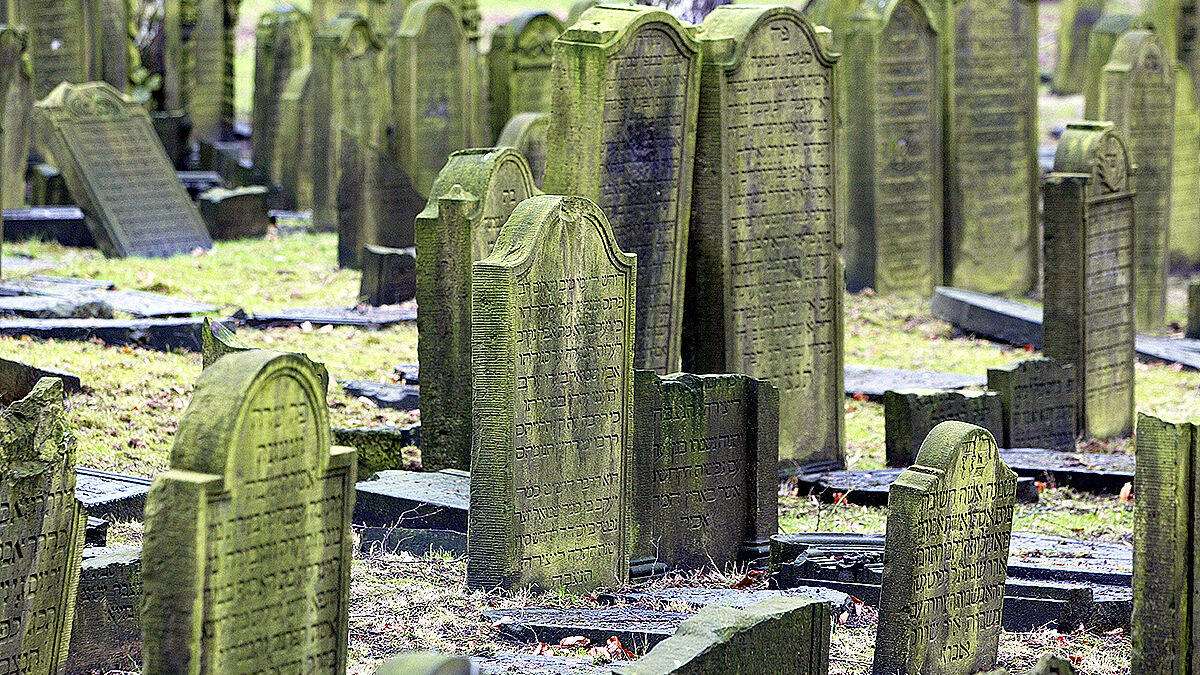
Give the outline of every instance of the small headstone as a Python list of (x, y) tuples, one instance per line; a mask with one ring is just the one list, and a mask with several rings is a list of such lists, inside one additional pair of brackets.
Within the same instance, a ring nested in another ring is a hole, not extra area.
[(360, 472), (365, 476), (376, 472), (406, 466), (405, 449), (419, 446), (421, 425), (417, 423), (398, 426), (361, 427), (351, 428), (332, 428), (335, 445), (352, 447), (358, 450)]
[(400, 249), (365, 244), (360, 259), (361, 275), (359, 301), (374, 306), (399, 304), (413, 299), (416, 294), (416, 254), (414, 248)]
[(29, 53), (33, 76), (33, 94), (35, 99), (46, 97), (63, 82), (81, 84), (92, 79), (97, 65), (95, 47), (97, 37), (91, 20), (92, 4), (89, 0), (21, 0), (9, 3), (13, 11), (5, 22), (10, 25), (24, 26), (29, 32)]
[(1052, 90), (1059, 95), (1077, 94), (1083, 92), (1088, 53), (1088, 42), (1091, 31), (1103, 12), (1105, 3), (1101, 0), (1066, 0), (1059, 5), (1059, 21), (1057, 41), (1057, 52), (1052, 81)]
[(951, 421), (965, 422), (985, 428), (995, 437), (1003, 437), (1003, 418), (1001, 397), (993, 392), (965, 391), (942, 391), (911, 389), (886, 392), (884, 396), (885, 416), (885, 437), (887, 464), (892, 467), (904, 467), (912, 464), (923, 441), (932, 430), (942, 422)]
[(541, 187), (545, 169), (546, 155), (550, 118), (547, 113), (518, 113), (503, 127), (496, 142), (496, 147), (514, 147), (523, 155), (529, 164), (535, 186)]
[(489, 75), (488, 82), (489, 116), (490, 131), (493, 137), (499, 136), (509, 119), (520, 113), (549, 113), (554, 81), (550, 73), (552, 64), (551, 45), (563, 32), (565, 27), (558, 18), (547, 12), (526, 12), (499, 27), (491, 35), (491, 44), (487, 57)]
[(1016, 476), (1001, 462), (993, 435), (985, 429), (958, 421), (939, 424), (923, 442), (915, 463), (891, 488), (873, 674), (886, 675), (897, 673), (950, 673), (966, 675), (995, 667), (1003, 614), (1005, 578), (1013, 520)]
[(689, 216), (692, 202), (692, 180), (701, 56), (698, 44), (674, 16), (664, 10), (645, 6), (600, 5), (589, 10), (553, 44), (553, 79), (555, 86), (544, 188), (551, 194), (579, 195), (595, 201), (609, 219), (621, 249), (638, 255), (635, 367), (666, 374), (679, 371)]
[(1174, 143), (1172, 163), (1172, 192), (1168, 240), (1170, 248), (1169, 261), (1170, 269), (1200, 267), (1200, 160), (1195, 159), (1200, 157), (1200, 113), (1191, 74), (1182, 64), (1175, 64), (1175, 92)]
[(255, 33), (254, 86), (253, 93), (251, 151), (258, 178), (269, 186), (282, 185), (283, 164), (294, 161), (295, 146), (283, 146), (278, 141), (283, 131), (281, 127), (282, 99), (287, 85), (293, 74), (311, 63), (312, 53), (311, 35), (312, 30), (308, 16), (303, 12), (289, 5), (281, 5), (266, 12), (260, 17)]
[(100, 249), (108, 256), (168, 256), (212, 247), (212, 241), (203, 222), (180, 182), (156, 135), (144, 108), (106, 84), (94, 82), (77, 86), (65, 83), (35, 107), (35, 115), (49, 150), (60, 167), (70, 192), (88, 217), (87, 222)]
[(263, 186), (249, 186), (231, 189), (215, 188), (200, 194), (197, 198), (197, 206), (210, 234), (215, 241), (224, 241), (245, 238), (256, 238), (265, 236), (271, 224), (267, 207), (268, 189)]
[(31, 135), (31, 117), (33, 101), (33, 86), (29, 64), (29, 33), (24, 29), (9, 25), (0, 25), (0, 103), (3, 107), (4, 124), (0, 128), (0, 209), (19, 209), (24, 206), (26, 198), (26, 173)]
[(1088, 437), (1109, 438), (1128, 435), (1132, 430), (1134, 403), (1134, 362), (1135, 358), (1134, 299), (1135, 258), (1134, 241), (1134, 199), (1130, 183), (1130, 164), (1123, 141), (1109, 123), (1070, 123), (1059, 142), (1054, 170), (1044, 183), (1045, 221), (1045, 259), (1057, 262), (1046, 266), (1044, 277), (1044, 355), (1074, 367), (1078, 385), (1078, 431)]
[(301, 668), (315, 672), (343, 672), (347, 661), (349, 587), (352, 541), (349, 526), (354, 497), (355, 453), (351, 448), (331, 448), (325, 392), (318, 368), (304, 356), (261, 350), (226, 355), (201, 373), (192, 401), (179, 424), (169, 472), (158, 474), (146, 502), (142, 576), (145, 598), (143, 613), (143, 672), (225, 672), (234, 668), (256, 672)]
[[(589, 200), (576, 197), (540, 196), (523, 201), (502, 229), (491, 256), (473, 265), (471, 326), (473, 403), (471, 446), (471, 502), (467, 583), (472, 588), (516, 588), (530, 586), (580, 591), (626, 580), (629, 568), (634, 334), (636, 256), (621, 252), (602, 210)], [(430, 384), (427, 362), (423, 388)]]
[(1127, 32), (1133, 30), (1150, 28), (1144, 16), (1114, 12), (1104, 13), (1094, 25), (1088, 38), (1088, 52), (1086, 70), (1084, 74), (1084, 94), (1085, 100), (1084, 119), (1096, 120), (1099, 113), (1099, 93), (1104, 68), (1109, 61), (1116, 41)]
[(75, 603), (75, 618), (67, 661), (67, 674), (117, 671), (128, 668), (141, 661), (141, 629), (139, 611), (142, 597), (140, 545), (105, 550), (102, 554), (83, 559)]
[(1187, 298), (1187, 319), (1185, 337), (1192, 339), (1200, 339), (1200, 280), (1193, 280), (1188, 283)]
[(1072, 365), (1044, 358), (1020, 361), (1003, 367), (988, 369), (988, 389), (999, 394), (1003, 410), (1003, 448), (1040, 448), (1055, 451), (1075, 450), (1077, 386), (1075, 371)]
[(395, 657), (380, 665), (375, 671), (375, 675), (478, 675), (479, 669), (468, 659), (431, 653), (415, 653)]
[(31, 391), (39, 380), (45, 377), (57, 378), (62, 381), (64, 393), (68, 396), (82, 392), (82, 388), (79, 376), (65, 371), (39, 368), (22, 362), (5, 358), (0, 358), (0, 405), (9, 405), (22, 398)]

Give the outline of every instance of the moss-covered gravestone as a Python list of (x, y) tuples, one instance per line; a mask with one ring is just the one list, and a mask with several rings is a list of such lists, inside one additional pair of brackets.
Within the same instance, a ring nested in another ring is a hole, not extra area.
[(254, 350), (225, 356), (202, 372), (191, 403), (179, 424), (169, 470), (157, 476), (147, 497), (143, 551), (143, 673), (305, 672), (340, 673), (346, 669), (348, 606), (352, 539), (350, 523), (354, 497), (355, 451), (331, 446), (324, 387), (315, 364), (300, 355)]
[(685, 364), (690, 373), (737, 372), (768, 380), (780, 390), (780, 469), (818, 463), (838, 465), (844, 462), (841, 232), (836, 220), (838, 160), (836, 118), (838, 96), (833, 74), (834, 57), (827, 49), (828, 31), (815, 27), (792, 8), (725, 5), (711, 12), (701, 30), (705, 59), (689, 252)]
[(552, 62), (551, 43), (563, 33), (564, 26), (558, 18), (546, 12), (530, 12), (521, 15), (496, 29), (491, 35), (491, 46), (487, 56), (488, 70), (489, 125), (493, 137), (499, 136), (510, 118), (520, 113), (549, 111), (554, 80), (550, 76)]
[(92, 3), (88, 0), (9, 0), (10, 10), (7, 24), (25, 27), (29, 32), (29, 50), (33, 71), (33, 93), (36, 100), (47, 96), (63, 81), (78, 84), (94, 79), (99, 56), (92, 14)]
[(664, 570), (715, 568), (723, 570), (733, 563), (768, 555), (770, 539), (778, 529), (778, 455), (779, 391), (768, 382), (739, 375), (705, 375), (675, 374), (664, 378), (648, 370), (635, 370), (633, 477), (633, 505), (634, 548), (631, 563), (634, 577)]
[(553, 44), (555, 88), (544, 187), (551, 194), (581, 195), (595, 201), (608, 217), (621, 248), (636, 254), (639, 259), (635, 366), (665, 374), (679, 370), (689, 213), (692, 207), (692, 176), (701, 55), (697, 43), (680, 23), (666, 11), (644, 6), (600, 6), (590, 9)]
[(873, 673), (877, 675), (932, 673), (951, 675), (967, 675), (995, 668), (1003, 609), (1003, 601), (1016, 492), (1016, 476), (1000, 458), (993, 434), (970, 423), (944, 422), (933, 429), (920, 448), (915, 465), (903, 472), (889, 490), (887, 527)]
[(32, 93), (31, 64), (28, 51), (29, 35), (24, 29), (0, 24), (0, 103), (3, 107), (3, 118), (0, 122), (0, 209), (22, 209), (26, 200), (26, 175), (31, 134)]
[(1062, 95), (1077, 94), (1083, 92), (1088, 52), (1088, 40), (1093, 27), (1101, 17), (1105, 4), (1104, 0), (1064, 0), (1059, 7), (1059, 24), (1057, 40), (1057, 53), (1052, 82), (1052, 88), (1055, 93)]
[(1076, 444), (1076, 426), (1077, 384), (1074, 366), (1062, 364), (1053, 359), (1042, 358), (1021, 361), (998, 368), (989, 368), (987, 372), (987, 388), (1000, 396), (1003, 412), (1003, 447), (1008, 448), (1038, 448), (1056, 451), (1074, 451)]
[(1135, 321), (1139, 329), (1160, 330), (1165, 326), (1166, 287), (1168, 259), (1175, 110), (1174, 91), (1175, 76), (1169, 56), (1153, 32), (1146, 30), (1135, 30), (1125, 34), (1115, 43), (1111, 57), (1102, 74), (1097, 119), (1111, 121), (1125, 140), (1131, 164), (1136, 167), (1132, 182), (1135, 193)]
[(934, 427), (945, 421), (965, 422), (985, 428), (997, 438), (1003, 435), (1003, 411), (1001, 398), (993, 392), (913, 389), (887, 390), (884, 395), (886, 462), (890, 467), (905, 467), (913, 463), (924, 440)]
[(891, 0), (883, 4), (869, 0), (844, 24), (841, 59), (846, 147), (845, 151), (848, 201), (846, 256), (848, 289), (854, 291), (869, 287), (882, 294), (929, 295), (942, 281), (942, 77), (936, 19), (920, 0)]
[(206, 316), (201, 330), (202, 354), (202, 367), (207, 368), (224, 356), (228, 354), (251, 351), (251, 348), (220, 322), (215, 322)]
[(545, 169), (546, 150), (548, 141), (547, 136), (550, 124), (549, 114), (544, 113), (518, 113), (502, 128), (496, 143), (497, 147), (514, 147), (521, 153), (529, 164), (535, 185), (541, 187)]
[(1046, 266), (1044, 280), (1044, 355), (1074, 366), (1078, 385), (1078, 430), (1087, 437), (1108, 438), (1128, 435), (1132, 430), (1134, 402), (1134, 196), (1131, 190), (1130, 163), (1123, 142), (1110, 123), (1069, 123), (1059, 142), (1053, 171), (1044, 181), (1045, 259), (1057, 262)]
[(813, 24), (828, 27), (833, 34), (832, 43), (840, 53), (845, 29), (850, 18), (859, 10), (861, 2), (857, 0), (801, 0), (797, 2), (785, 2), (776, 0), (766, 3), (739, 2), (735, 4), (777, 4), (791, 6), (801, 11)]
[[(191, 138), (195, 140), (205, 139), (226, 140), (231, 137), (234, 118), (234, 83), (235, 32), (241, 0), (167, 0), (182, 4), (180, 29), (184, 34), (181, 71), (183, 75), (182, 101), (192, 123)], [(176, 27), (168, 24), (166, 31)]]
[(309, 65), (298, 69), (290, 76), (283, 89), (280, 106), (277, 148), (292, 148), (286, 162), (281, 162), (279, 179), (282, 189), (281, 197), (287, 207), (299, 210), (310, 210), (312, 203), (314, 154), (313, 149), (314, 135), (312, 131), (314, 122), (312, 109), (313, 89), (313, 67)]
[(1036, 286), (1038, 253), (1037, 248), (1037, 88), (1038, 84), (1037, 3), (1030, 0), (962, 0), (946, 4), (942, 36), (946, 88), (945, 259), (945, 278), (949, 285), (985, 293), (1022, 294)]
[(474, 265), (472, 287), (473, 422), (467, 580), (471, 588), (560, 588), (587, 592), (602, 584), (622, 583), (628, 574), (630, 541), (629, 512), (633, 418), (633, 339), (636, 257), (622, 252), (602, 211), (591, 201), (575, 197), (538, 196), (521, 202), (505, 225), (490, 256)]
[(1190, 71), (1182, 63), (1175, 66), (1176, 93), (1175, 97), (1174, 140), (1172, 163), (1172, 191), (1168, 239), (1169, 247), (1169, 263), (1171, 267), (1192, 267), (1200, 265), (1200, 159), (1200, 124), (1200, 112)]
[(311, 63), (312, 49), (311, 25), (305, 13), (291, 6), (281, 6), (262, 15), (256, 27), (255, 38), (255, 61), (251, 148), (254, 165), (260, 180), (269, 185), (280, 185), (284, 163), (295, 161), (296, 145), (284, 146), (278, 143), (281, 133), (281, 110), (286, 87), (293, 74)]
[(120, 94), (108, 84), (96, 82), (81, 85), (61, 84), (52, 94), (35, 106), (34, 115), (47, 151), (62, 174), (70, 193), (88, 217), (86, 222), (99, 248), (108, 256), (168, 256), (212, 247), (212, 241), (199, 213), (179, 181), (143, 106)]
[(1093, 27), (1088, 39), (1088, 54), (1084, 79), (1085, 113), (1083, 119), (1096, 120), (1099, 112), (1099, 92), (1104, 68), (1109, 61), (1116, 41), (1128, 31), (1149, 28), (1148, 22), (1140, 15), (1116, 13), (1105, 13)]
[(15, 675), (57, 675), (64, 666), (70, 638), (86, 518), (75, 496), (75, 447), (65, 419), (62, 380), (42, 377), (29, 392), (13, 392), (0, 401), (0, 628), (0, 673)]
[(518, 204), (537, 193), (525, 160), (511, 148), (463, 150), (453, 154), (433, 185), (431, 200), (416, 220), (417, 258), (417, 304), (422, 308), (417, 317), (419, 361), (421, 365), (422, 462), (427, 471), (445, 468), (469, 469), (471, 441), (472, 395), (471, 331), (472, 263), (489, 256), (503, 226)]

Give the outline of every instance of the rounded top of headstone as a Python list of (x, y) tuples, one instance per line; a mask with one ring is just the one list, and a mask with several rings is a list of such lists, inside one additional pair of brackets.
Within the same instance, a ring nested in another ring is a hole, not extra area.
[(682, 51), (693, 53), (699, 52), (699, 45), (689, 30), (672, 14), (662, 9), (641, 5), (600, 4), (590, 8), (581, 15), (576, 23), (568, 28), (556, 42), (600, 47), (606, 55), (619, 51), (643, 27), (649, 24), (659, 24), (660, 28), (665, 27)]
[(528, 193), (533, 194), (537, 192), (528, 162), (520, 152), (512, 147), (494, 147), (490, 148), (471, 148), (453, 152), (433, 182), (425, 209), (418, 216), (418, 220), (436, 220), (439, 212), (438, 199), (449, 196), (453, 186), (458, 186), (468, 194), (458, 193), (454, 198), (461, 199), (468, 196), (477, 200), (475, 213), (470, 214), (472, 218), (480, 216), (479, 209), (484, 208), (484, 199), (495, 176), (502, 171), (515, 171), (519, 173)]
[(549, 230), (559, 222), (590, 224), (596, 229), (611, 263), (617, 268), (626, 269), (636, 268), (636, 256), (622, 252), (617, 243), (612, 228), (602, 210), (593, 202), (583, 197), (543, 195), (532, 197), (521, 202), (512, 213), (508, 222), (503, 226), (490, 257), (474, 264), (510, 268), (519, 275), (532, 265), (540, 243), (545, 239)]
[(346, 52), (353, 56), (357, 56), (369, 50), (380, 51), (383, 47), (367, 19), (360, 14), (352, 12), (343, 12), (325, 23), (313, 38), (314, 46), (322, 49)]
[(763, 6), (753, 5), (725, 4), (715, 8), (704, 20), (697, 35), (704, 50), (706, 60), (733, 68), (740, 63), (742, 54), (750, 37), (763, 26), (770, 23), (775, 27), (789, 23), (798, 33), (803, 34), (814, 47), (814, 54), (823, 65), (832, 66), (838, 56), (826, 49), (826, 45), (818, 36), (818, 28), (796, 9), (786, 5)]
[(405, 10), (402, 21), (395, 34), (397, 38), (413, 38), (425, 31), (426, 24), (430, 15), (438, 12), (449, 13), (452, 18), (451, 24), (460, 34), (459, 41), (465, 40), (466, 30), (462, 23), (459, 8), (446, 0), (419, 0)]
[(58, 109), (78, 118), (114, 118), (120, 116), (123, 110), (138, 106), (133, 100), (125, 96), (106, 82), (99, 81), (80, 84), (62, 82), (41, 101), (35, 104), (35, 108), (46, 110)]
[(1139, 29), (1129, 31), (1121, 35), (1115, 43), (1109, 60), (1103, 69), (1107, 72), (1129, 72), (1136, 68), (1149, 73), (1159, 74), (1165, 79), (1174, 78), (1170, 66), (1170, 60), (1167, 56), (1165, 48), (1160, 39), (1151, 30)]
[(530, 11), (521, 14), (497, 28), (493, 35), (493, 44), (497, 34), (506, 34), (510, 36), (518, 36), (528, 28), (538, 28), (537, 24), (544, 24), (561, 34), (565, 28), (563, 22), (551, 13), (544, 11)]
[(542, 112), (521, 112), (510, 118), (503, 128), (497, 140), (496, 145), (502, 147), (520, 148), (524, 144), (526, 135), (532, 130), (540, 126), (548, 125), (550, 121), (549, 114)]
[(942, 476), (952, 479), (970, 475), (988, 478), (978, 473), (992, 467), (996, 480), (1016, 480), (1016, 475), (999, 457), (998, 445), (992, 433), (985, 428), (959, 421), (947, 421), (938, 424), (929, 432), (918, 451), (914, 465), (909, 470), (933, 470), (941, 472)]
[(918, 30), (930, 30), (935, 33), (940, 32), (934, 13), (928, 5), (920, 0), (863, 0), (847, 25), (847, 32), (857, 32), (865, 30), (874, 33), (882, 32), (894, 19), (901, 21), (910, 21), (915, 16), (920, 23)]
[(1070, 122), (1061, 137), (1055, 155), (1054, 172), (1091, 175), (1092, 190), (1100, 194), (1129, 191), (1130, 181), (1130, 165), (1125, 143), (1111, 122), (1087, 122)]

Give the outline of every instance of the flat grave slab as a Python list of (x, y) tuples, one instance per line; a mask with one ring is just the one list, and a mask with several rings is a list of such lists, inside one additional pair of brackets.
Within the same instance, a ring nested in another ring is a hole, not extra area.
[(673, 635), (689, 614), (676, 612), (666, 612), (634, 607), (615, 607), (602, 609), (513, 609), (484, 611), (483, 615), (505, 636), (520, 642), (543, 642), (554, 644), (567, 637), (579, 635), (586, 637), (595, 644), (605, 644), (610, 637), (617, 637), (626, 649), (637, 652), (650, 648)]
[(476, 657), (471, 660), (479, 667), (481, 675), (510, 675), (514, 673), (525, 675), (611, 675), (612, 665), (601, 666), (593, 665), (590, 659), (573, 657), (547, 656), (538, 656), (522, 654), (496, 654), (487, 658)]
[(84, 467), (76, 467), (76, 496), (82, 503), (85, 511), (89, 516), (115, 521), (141, 520), (147, 494), (151, 484), (151, 479), (134, 476), (130, 476)]
[(786, 590), (746, 590), (727, 588), (667, 588), (597, 596), (601, 603), (620, 601), (631, 603), (652, 603), (688, 605), (693, 610), (712, 605), (745, 608), (771, 598), (782, 596), (810, 598), (829, 602), (832, 607), (832, 613), (836, 616), (845, 611), (851, 611), (854, 600), (848, 594), (820, 586), (790, 588)]
[(397, 554), (403, 552), (419, 557), (425, 556), (435, 552), (442, 552), (457, 556), (467, 556), (466, 533), (441, 529), (422, 529), (399, 527), (365, 527), (357, 529), (360, 539), (360, 551), (366, 554)]
[(73, 298), (53, 296), (0, 295), (0, 316), (25, 319), (89, 319), (93, 318), (112, 319), (112, 308), (97, 300), (92, 300), (82, 294)]
[(44, 271), (61, 266), (60, 262), (30, 256), (21, 254), (17, 254), (12, 256), (4, 256), (0, 257), (0, 268), (6, 273)]
[[(868, 506), (887, 506), (889, 487), (905, 469), (892, 468), (885, 469), (858, 471), (832, 471), (803, 474), (796, 477), (797, 485), (801, 494), (815, 494), (827, 501), (834, 501), (834, 494), (841, 494), (846, 502)], [(1017, 501), (1024, 503), (1035, 503), (1039, 501), (1039, 493), (1033, 477), (1019, 476), (1017, 483)]]
[(64, 393), (69, 396), (83, 391), (80, 377), (70, 372), (38, 367), (11, 359), (0, 358), (0, 403), (12, 403), (14, 393), (18, 398), (32, 390), (37, 381), (44, 377), (55, 377), (61, 379), (63, 383)]
[(864, 394), (870, 400), (881, 400), (887, 390), (914, 389), (953, 390), (976, 387), (981, 388), (986, 385), (986, 376), (934, 371), (887, 368), (849, 364), (844, 366), (844, 388), (846, 395)]
[(18, 337), (27, 335), (35, 338), (80, 341), (97, 339), (109, 346), (135, 346), (160, 351), (171, 351), (177, 349), (199, 352), (202, 348), (200, 331), (204, 320), (199, 317), (147, 319), (0, 319), (0, 335)]
[(415, 386), (419, 386), (419, 364), (399, 364), (394, 367), (394, 371), (401, 376), (406, 384)]
[(199, 194), (214, 188), (223, 186), (223, 180), (219, 172), (204, 170), (202, 171), (177, 171), (176, 173), (179, 180), (191, 198), (195, 199)]
[(403, 527), (419, 529), (439, 529), (465, 533), (467, 529), (470, 488), (470, 475), (464, 471), (449, 469), (432, 473), (407, 471), (380, 471), (369, 479), (356, 484), (356, 499), (353, 521), (357, 524), (381, 527), (393, 526), (399, 522)]
[(407, 384), (386, 383), (362, 381), (349, 381), (342, 384), (344, 393), (349, 396), (367, 398), (380, 407), (396, 409), (404, 411), (418, 410), (419, 406), (419, 387)]
[(254, 328), (301, 325), (307, 323), (317, 326), (329, 325), (342, 326), (350, 326), (373, 330), (401, 323), (416, 322), (417, 311), (415, 307), (393, 306), (374, 307), (366, 306), (348, 308), (330, 307), (296, 308), (259, 313), (240, 319), (243, 323)]
[(1105, 493), (1118, 493), (1126, 483), (1132, 483), (1134, 478), (1135, 458), (1131, 455), (1116, 455), (1095, 453), (1061, 452), (1029, 448), (1000, 450), (1001, 457), (1010, 468), (1020, 476), (1044, 480), (1051, 479), (1055, 484), (1068, 486), (1081, 490)]
[(4, 241), (18, 242), (32, 239), (38, 239), (56, 242), (64, 246), (95, 248), (95, 241), (87, 226), (82, 210), (75, 206), (42, 206), (25, 209), (3, 210), (3, 235)]
[(172, 317), (215, 312), (219, 309), (211, 304), (195, 302), (150, 292), (131, 290), (114, 290), (112, 282), (64, 277), (40, 276), (36, 275), (27, 279), (11, 280), (0, 283), (0, 296), (16, 296), (97, 300), (110, 306), (113, 310), (123, 312), (141, 318)]

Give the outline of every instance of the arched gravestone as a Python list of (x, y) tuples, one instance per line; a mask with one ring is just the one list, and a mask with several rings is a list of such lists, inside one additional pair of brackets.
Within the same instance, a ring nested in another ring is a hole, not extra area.
[(32, 86), (30, 63), (28, 56), (28, 33), (24, 29), (0, 24), (0, 101), (3, 105), (3, 116), (0, 120), (0, 209), (21, 209), (26, 202), (26, 182), (25, 177), (28, 161), (31, 132)]
[(177, 0), (189, 6), (182, 14), (183, 25), (178, 28), (186, 35), (183, 50), (184, 63), (182, 70), (184, 74), (183, 101), (192, 123), (191, 139), (196, 140), (204, 139), (225, 140), (231, 138), (234, 119), (234, 34), (241, 0)]
[(1200, 159), (1200, 113), (1191, 74), (1185, 65), (1178, 63), (1175, 68), (1175, 89), (1174, 142), (1172, 165), (1172, 189), (1170, 226), (1168, 235), (1169, 249), (1169, 262), (1171, 269), (1200, 266)]
[(714, 10), (702, 24), (701, 41), (705, 55), (691, 229), (687, 306), (686, 369), (698, 373), (740, 373), (768, 380), (780, 390), (780, 469), (790, 471), (806, 465), (844, 463), (842, 332), (843, 275), (840, 232), (836, 220), (838, 160), (836, 113), (839, 97), (833, 73), (834, 57), (826, 48), (827, 33), (787, 6), (725, 5)]
[(1085, 106), (1084, 119), (1096, 120), (1099, 113), (1099, 91), (1104, 67), (1109, 61), (1116, 41), (1128, 31), (1148, 28), (1149, 24), (1141, 15), (1105, 13), (1093, 27), (1088, 40), (1088, 53), (1084, 83)]
[(62, 82), (81, 84), (94, 78), (99, 57), (92, 3), (88, 0), (15, 0), (15, 12), (7, 24), (23, 26), (29, 31), (29, 51), (33, 69), (33, 96), (39, 100), (47, 96)]
[(201, 372), (192, 400), (179, 425), (169, 471), (157, 475), (147, 497), (143, 551), (143, 673), (178, 673), (345, 672), (347, 658), (349, 585), (352, 544), (350, 521), (354, 500), (355, 450), (331, 447), (325, 393), (316, 366), (304, 356), (261, 350), (228, 354)]
[(277, 148), (291, 148), (287, 162), (280, 162), (280, 181), (284, 203), (290, 208), (301, 210), (311, 210), (312, 200), (314, 155), (313, 150), (314, 135), (312, 131), (315, 120), (312, 109), (313, 85), (313, 69), (311, 65), (301, 68), (292, 73), (283, 89), (280, 106)]
[(488, 87), (490, 132), (495, 137), (499, 136), (508, 120), (519, 113), (549, 113), (551, 94), (554, 82), (550, 75), (552, 62), (551, 43), (564, 32), (564, 25), (558, 18), (546, 12), (527, 12), (497, 28), (491, 36), (491, 47), (487, 56), (489, 71)]
[(42, 377), (28, 392), (0, 392), (0, 627), (0, 673), (7, 675), (58, 675), (64, 666), (70, 639), (86, 519), (75, 493), (75, 445), (65, 420), (62, 380)]
[(473, 422), (467, 580), (470, 588), (565, 588), (571, 591), (590, 591), (602, 584), (623, 583), (628, 574), (630, 539), (629, 523), (636, 258), (620, 250), (603, 212), (591, 201), (576, 197), (538, 196), (521, 202), (505, 225), (491, 255), (473, 266), (472, 295)]
[(1092, 28), (1100, 18), (1104, 8), (1104, 0), (1064, 0), (1060, 5), (1057, 44), (1057, 55), (1052, 81), (1052, 88), (1055, 93), (1062, 95), (1077, 94), (1083, 92), (1088, 52), (1088, 41)]
[(879, 614), (873, 669), (874, 675), (923, 674), (967, 675), (995, 668), (1002, 619), (1004, 591), (1016, 493), (1016, 474), (1001, 461), (995, 439), (986, 429), (954, 421), (938, 424), (923, 442), (914, 465), (902, 473), (890, 487)]
[(1155, 34), (1145, 29), (1126, 32), (1115, 44), (1110, 59), (1103, 71), (1099, 93), (1098, 119), (1112, 122), (1125, 140), (1131, 164), (1136, 167), (1132, 182), (1135, 207), (1135, 322), (1139, 329), (1160, 330), (1165, 324), (1166, 287), (1170, 217), (1174, 120), (1174, 74), (1169, 57)]
[(538, 193), (525, 160), (511, 148), (468, 149), (453, 154), (433, 185), (430, 202), (416, 219), (417, 270), (418, 334), (418, 359), (421, 365), (422, 462), (426, 470), (470, 467), (472, 405), (471, 327), (472, 263), (490, 255), (502, 227), (519, 203)]
[(929, 295), (942, 281), (942, 79), (936, 19), (920, 0), (865, 1), (845, 25), (841, 40), (846, 162), (848, 204), (847, 227), (847, 285), (851, 292), (870, 287), (882, 294)]
[[(1030, 0), (962, 0), (946, 5), (942, 37), (946, 78), (945, 144), (946, 160), (945, 187), (945, 278), (950, 285), (980, 292), (1021, 294), (1035, 287), (1037, 272), (1037, 97), (1038, 75), (1037, 46), (1037, 3)], [(995, 264), (999, 255), (1005, 263)]]
[(534, 182), (540, 189), (543, 180), (550, 122), (548, 113), (519, 113), (509, 120), (500, 133), (496, 143), (497, 147), (514, 147), (521, 153), (529, 164)]
[(282, 134), (281, 113), (286, 86), (295, 72), (310, 65), (312, 57), (312, 29), (307, 14), (291, 6), (283, 6), (262, 14), (255, 32), (255, 61), (251, 148), (254, 165), (260, 179), (268, 185), (280, 185), (284, 164), (295, 160), (296, 145), (284, 146), (278, 142)]
[(1087, 437), (1108, 438), (1128, 435), (1132, 429), (1134, 402), (1134, 210), (1134, 196), (1130, 186), (1130, 163), (1122, 140), (1110, 123), (1069, 123), (1059, 142), (1053, 171), (1044, 181), (1045, 257), (1057, 263), (1046, 266), (1044, 282), (1044, 355), (1074, 366), (1079, 389), (1078, 428)]
[(621, 248), (639, 256), (635, 366), (665, 374), (679, 370), (689, 215), (692, 203), (692, 177), (701, 58), (697, 43), (672, 15), (663, 10), (642, 6), (600, 6), (590, 9), (553, 44), (555, 85), (550, 134), (544, 186), (548, 193), (584, 196), (596, 202), (608, 217)]

